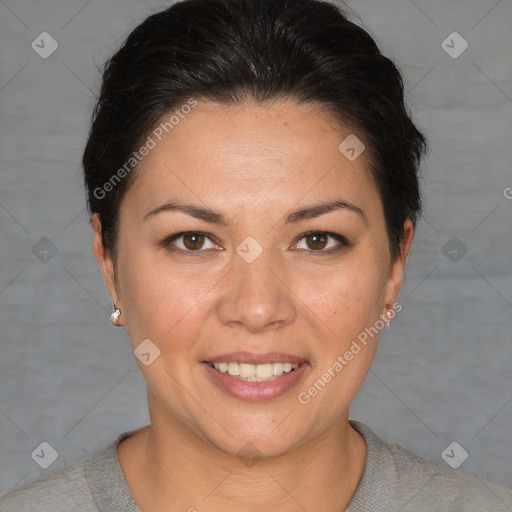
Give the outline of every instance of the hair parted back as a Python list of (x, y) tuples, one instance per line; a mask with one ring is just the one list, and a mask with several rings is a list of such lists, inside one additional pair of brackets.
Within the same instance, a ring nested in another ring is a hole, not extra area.
[(392, 259), (398, 256), (405, 220), (409, 218), (415, 223), (421, 211), (419, 167), (428, 142), (412, 121), (405, 105), (403, 81), (397, 65), (383, 55), (368, 32), (348, 19), (344, 10), (334, 4), (318, 0), (184, 0), (150, 16), (134, 29), (120, 48), (105, 64), (100, 94), (93, 113), (92, 124), (83, 156), (84, 177), (89, 213), (99, 213), (102, 225), (102, 238), (105, 248), (115, 257), (121, 201), (137, 174), (137, 168), (101, 198), (96, 193), (127, 160), (164, 116), (191, 98), (209, 100), (224, 104), (239, 104), (249, 100), (267, 104), (283, 99), (315, 104), (362, 138), (372, 157), (369, 171), (375, 180), (383, 205)]

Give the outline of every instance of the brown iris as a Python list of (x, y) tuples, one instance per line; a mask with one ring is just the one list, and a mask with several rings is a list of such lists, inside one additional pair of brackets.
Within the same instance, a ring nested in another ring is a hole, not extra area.
[(195, 233), (190, 234), (183, 234), (183, 243), (187, 249), (192, 250), (201, 249), (204, 243), (205, 236), (201, 234)]
[[(324, 248), (327, 242), (328, 237), (324, 234), (313, 233), (305, 237), (306, 241), (307, 244), (310, 249), (320, 250)], [(312, 244), (309, 243), (309, 240), (312, 240)]]

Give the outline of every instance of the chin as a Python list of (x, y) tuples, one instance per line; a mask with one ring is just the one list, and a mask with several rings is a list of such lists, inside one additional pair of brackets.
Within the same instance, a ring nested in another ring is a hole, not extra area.
[(285, 414), (270, 414), (256, 413), (243, 415), (239, 414), (226, 418), (222, 425), (212, 430), (212, 421), (202, 427), (202, 435), (209, 444), (228, 455), (237, 457), (242, 459), (246, 457), (261, 458), (267, 458), (278, 457), (294, 449), (304, 435), (297, 431), (296, 425), (292, 419), (293, 414), (288, 417), (289, 411)]

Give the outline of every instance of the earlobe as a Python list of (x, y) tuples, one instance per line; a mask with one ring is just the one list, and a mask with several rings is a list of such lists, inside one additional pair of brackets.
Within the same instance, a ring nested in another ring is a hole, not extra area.
[(113, 260), (106, 250), (103, 244), (102, 237), (102, 230), (101, 221), (98, 213), (94, 213), (91, 219), (91, 223), (95, 233), (93, 244), (93, 252), (96, 260), (102, 272), (103, 277), (113, 301), (118, 307), (121, 301), (117, 288)]
[(395, 304), (398, 298), (402, 284), (404, 275), (405, 267), (409, 254), (414, 234), (414, 227), (410, 219), (407, 219), (404, 224), (404, 233), (402, 241), (400, 245), (400, 255), (391, 263), (385, 295), (385, 309), (388, 310), (392, 304)]

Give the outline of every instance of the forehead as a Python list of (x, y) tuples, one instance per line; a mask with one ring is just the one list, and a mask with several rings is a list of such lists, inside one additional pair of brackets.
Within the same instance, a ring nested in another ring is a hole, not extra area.
[[(217, 206), (238, 206), (245, 207), (249, 204), (264, 204), (269, 208), (278, 205), (297, 204), (303, 197), (306, 202), (313, 200), (344, 197), (354, 202), (374, 202), (378, 195), (369, 171), (369, 152), (365, 150), (354, 160), (348, 159), (342, 142), (348, 139), (353, 147), (354, 134), (324, 111), (310, 104), (299, 104), (292, 101), (280, 101), (270, 105), (246, 104), (231, 106), (199, 100), (196, 106), (186, 114), (174, 119), (175, 123), (158, 137), (150, 133), (155, 144), (139, 165), (137, 172), (138, 177), (127, 194), (141, 208), (179, 196)], [(355, 148), (359, 153), (363, 146)]]

